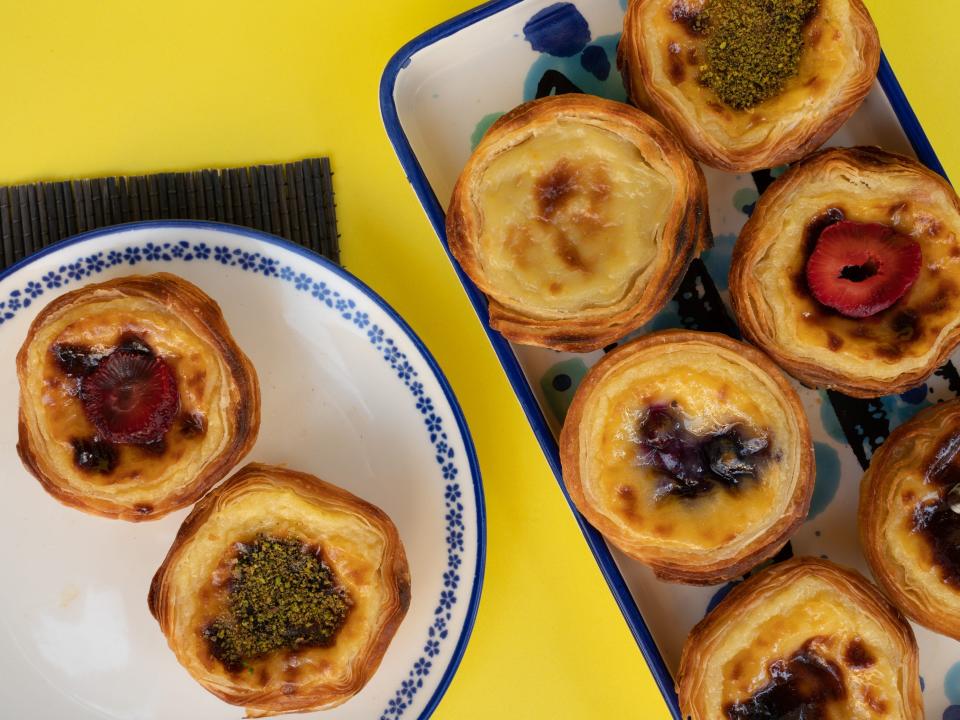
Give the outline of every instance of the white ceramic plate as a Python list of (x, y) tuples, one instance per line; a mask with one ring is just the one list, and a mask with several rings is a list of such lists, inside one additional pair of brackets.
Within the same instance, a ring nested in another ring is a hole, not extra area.
[(31, 321), (45, 304), (64, 291), (117, 276), (167, 271), (183, 276), (217, 300), (236, 339), (256, 367), (262, 388), (262, 422), (258, 442), (246, 460), (280, 463), (318, 475), (383, 508), (396, 523), (408, 555), (412, 579), (412, 604), (377, 673), (360, 693), (338, 709), (300, 717), (397, 719), (428, 716), (450, 681), (467, 642), (479, 598), (485, 542), (482, 491), (473, 447), (461, 411), (442, 373), (415, 334), (384, 301), (346, 272), (313, 254), (271, 236), (222, 224), (168, 222), (127, 225), (79, 236), (28, 259), (0, 278), (0, 405), (7, 419), (0, 423), (0, 483), (0, 717), (15, 719), (233, 720), (245, 714), (203, 690), (176, 661), (146, 605), (147, 587), (188, 510), (155, 522), (135, 524), (92, 517), (60, 505), (23, 469), (16, 454), (18, 389), (13, 360)]

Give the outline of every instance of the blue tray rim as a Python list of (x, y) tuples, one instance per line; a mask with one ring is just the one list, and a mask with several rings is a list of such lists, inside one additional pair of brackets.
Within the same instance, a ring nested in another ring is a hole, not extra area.
[[(445, 211), (434, 193), (401, 125), (394, 97), (394, 92), (399, 73), (411, 63), (414, 55), (437, 42), (526, 0), (490, 0), (426, 31), (402, 46), (387, 63), (381, 78), (379, 93), (381, 114), (389, 140), (457, 275), (497, 356), (566, 501), (594, 557), (674, 719), (683, 720), (672, 676), (635, 601), (608, 547), (599, 532), (590, 525), (574, 505), (563, 483), (557, 442), (509, 342), (489, 326), (486, 298), (455, 261), (448, 246), (445, 229)], [(894, 72), (882, 49), (877, 78), (901, 126), (920, 162), (947, 179), (946, 172)]]

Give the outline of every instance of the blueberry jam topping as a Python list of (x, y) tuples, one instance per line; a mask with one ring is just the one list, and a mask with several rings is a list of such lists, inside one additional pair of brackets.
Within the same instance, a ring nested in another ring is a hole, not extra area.
[(107, 474), (111, 473), (116, 466), (118, 459), (118, 452), (114, 445), (97, 437), (89, 438), (74, 439), (72, 443), (74, 454), (74, 460), (77, 466), (86, 471)]
[(956, 589), (960, 589), (960, 467), (958, 463), (958, 451), (960, 447), (960, 434), (949, 439), (938, 451), (926, 474), (926, 481), (939, 489), (939, 498), (932, 501), (925, 501), (917, 505), (911, 518), (912, 530), (922, 535), (931, 549), (934, 561), (941, 570), (943, 581)]
[(751, 437), (737, 424), (728, 425), (711, 434), (698, 435), (688, 429), (683, 415), (674, 406), (655, 406), (650, 408), (640, 422), (637, 437), (641, 451), (639, 461), (641, 465), (653, 467), (661, 473), (655, 498), (659, 499), (670, 495), (691, 498), (707, 493), (718, 487), (735, 490), (744, 482), (757, 479), (763, 463), (769, 458), (769, 439), (763, 436)]
[(777, 660), (768, 667), (769, 681), (746, 700), (729, 704), (725, 708), (726, 717), (730, 720), (822, 720), (827, 717), (826, 710), (829, 703), (845, 699), (846, 693), (840, 669), (833, 663), (811, 650), (809, 640), (801, 649), (787, 660)]

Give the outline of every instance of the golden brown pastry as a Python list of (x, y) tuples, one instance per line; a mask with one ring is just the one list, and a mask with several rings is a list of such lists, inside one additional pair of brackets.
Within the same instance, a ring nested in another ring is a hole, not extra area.
[(921, 624), (939, 632), (960, 640), (960, 456), (960, 400), (953, 400), (924, 410), (911, 420), (897, 428), (874, 454), (861, 483), (859, 514), (861, 545), (875, 577), (892, 601), (907, 615)]
[(823, 144), (857, 109), (872, 86), (879, 65), (880, 47), (875, 26), (861, 0), (630, 0), (618, 53), (618, 61), (630, 99), (663, 120), (701, 161), (716, 168), (739, 172), (771, 167), (799, 159)]
[(447, 215), (447, 235), (451, 252), (467, 274), (488, 297), (490, 325), (514, 342), (580, 352), (600, 348), (645, 323), (668, 302), (690, 263), (711, 241), (704, 176), (673, 136), (652, 118), (626, 105), (586, 95), (572, 94), (546, 98), (523, 104), (498, 120), (479, 143), (456, 184)]
[(32, 324), (16, 359), (20, 393), (18, 452), (25, 466), (51, 495), (63, 503), (96, 515), (133, 521), (152, 520), (195, 502), (248, 452), (256, 440), (260, 417), (259, 385), (254, 368), (234, 342), (218, 305), (198, 288), (175, 275), (161, 274), (125, 277), (86, 286), (60, 296), (43, 309)]
[(946, 180), (912, 160), (872, 148), (836, 148), (823, 151), (797, 165), (775, 181), (761, 197), (735, 245), (729, 277), (731, 300), (744, 335), (771, 355), (785, 369), (806, 385), (833, 388), (855, 397), (871, 397), (902, 392), (919, 383), (945, 361), (960, 342), (960, 218), (960, 201)]
[(410, 577), (405, 553), (394, 524), (383, 511), (344, 490), (305, 473), (252, 462), (201, 500), (185, 521), (150, 587), (149, 605), (178, 660), (202, 686), (228, 703), (245, 706), (249, 717), (323, 709), (339, 705), (355, 695), (372, 678), (410, 603)]
[(922, 720), (924, 716), (919, 677), (917, 644), (910, 626), (870, 583), (857, 573), (824, 560), (798, 557), (768, 568), (734, 588), (724, 600), (693, 629), (683, 649), (677, 683), (682, 716), (691, 720), (766, 720), (770, 718), (816, 718), (820, 720)]
[(628, 343), (605, 356), (584, 378), (569, 409), (560, 438), (563, 480), (576, 507), (605, 538), (631, 557), (651, 567), (660, 579), (693, 584), (713, 584), (740, 576), (765, 559), (773, 556), (807, 515), (814, 483), (814, 459), (807, 421), (797, 394), (770, 360), (751, 347), (720, 334), (665, 330)]

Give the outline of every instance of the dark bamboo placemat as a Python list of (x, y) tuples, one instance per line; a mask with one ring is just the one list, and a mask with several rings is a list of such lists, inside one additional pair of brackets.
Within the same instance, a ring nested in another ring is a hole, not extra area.
[(339, 262), (339, 248), (331, 170), (328, 158), (313, 158), (293, 163), (125, 177), (109, 177), (0, 187), (0, 240), (2, 244), (0, 267), (4, 268), (48, 245), (75, 234), (105, 226), (141, 220), (182, 219), (220, 221), (254, 228), (281, 236)]

